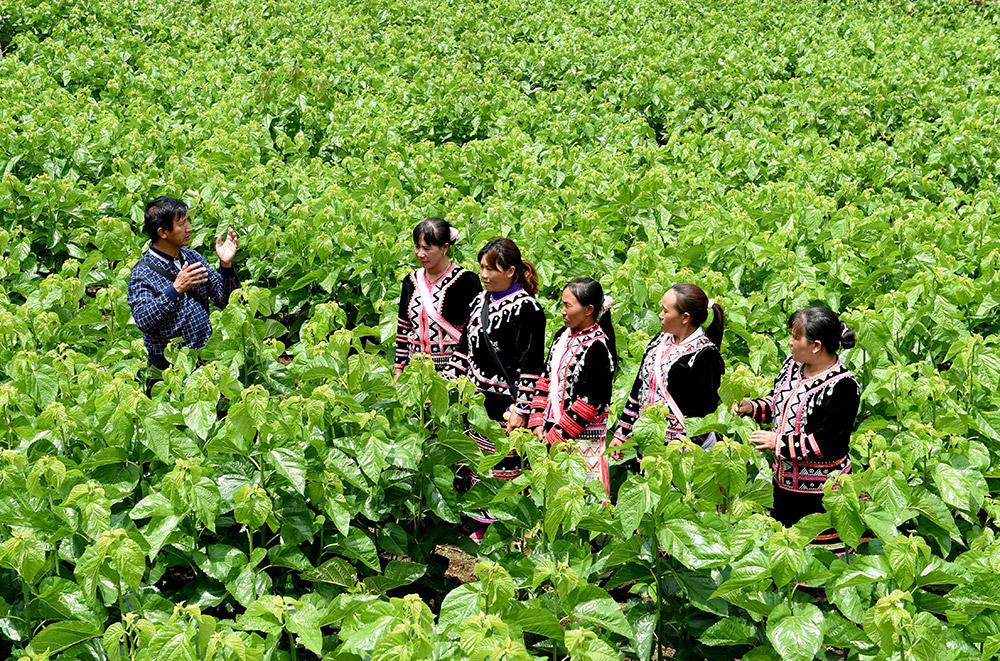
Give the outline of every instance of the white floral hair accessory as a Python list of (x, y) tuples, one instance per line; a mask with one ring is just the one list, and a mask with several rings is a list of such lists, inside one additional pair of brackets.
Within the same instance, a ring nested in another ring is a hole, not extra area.
[(449, 241), (451, 245), (456, 244), (460, 240), (461, 236), (459, 232), (456, 228), (452, 227), (450, 229)]
[(708, 301), (707, 306), (710, 309), (714, 307), (716, 302), (714, 298), (710, 298)]
[(612, 307), (614, 302), (613, 298), (610, 296), (605, 296), (603, 299), (601, 308), (600, 313), (602, 315), (609, 311)]

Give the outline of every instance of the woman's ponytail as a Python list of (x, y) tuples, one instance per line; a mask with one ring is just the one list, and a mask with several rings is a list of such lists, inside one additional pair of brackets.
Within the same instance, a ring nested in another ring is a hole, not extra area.
[(724, 329), (724, 312), (722, 306), (715, 299), (710, 299), (708, 307), (713, 311), (713, 318), (710, 324), (705, 330), (706, 335), (717, 347), (721, 347), (721, 343)]
[(539, 277), (537, 271), (531, 262), (527, 260), (522, 260), (523, 268), (518, 274), (518, 281), (526, 292), (532, 296), (537, 296), (539, 288)]

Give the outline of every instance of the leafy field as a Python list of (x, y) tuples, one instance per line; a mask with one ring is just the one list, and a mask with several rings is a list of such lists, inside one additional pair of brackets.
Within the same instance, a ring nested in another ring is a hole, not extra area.
[[(995, 284), (1000, 256), (1000, 12), (995, 4), (948, 0), (873, 3), (866, 0), (446, 2), (419, 0), (272, 1), (4, 0), (0, 6), (0, 648), (14, 658), (111, 659), (647, 659), (670, 647), (680, 659), (989, 659), (1000, 650), (1000, 469), (1000, 355)], [(408, 232), (417, 219), (444, 215), (464, 233), (458, 260), (471, 266), (477, 247), (496, 234), (511, 235), (540, 269), (552, 335), (561, 284), (582, 273), (599, 277), (613, 296), (623, 367), (615, 381), (617, 412), (656, 324), (657, 299), (673, 281), (696, 281), (726, 307), (724, 402), (765, 392), (786, 351), (784, 321), (791, 311), (815, 302), (843, 310), (860, 343), (844, 356), (865, 391), (851, 453), (856, 471), (824, 498), (829, 512), (786, 531), (765, 516), (771, 496), (768, 461), (745, 442), (752, 427), (721, 410), (691, 431), (723, 431), (730, 439), (709, 452), (665, 450), (654, 413), (636, 431), (646, 457), (641, 474), (627, 475), (610, 508), (581, 486), (582, 463), (521, 433), (512, 438), (535, 469), (498, 492), (485, 482), (461, 497), (451, 488), (454, 463), (490, 464), (463, 434), (462, 416), (504, 445), (467, 386), (439, 380), (429, 363), (416, 363), (394, 387), (390, 362), (399, 280), (413, 265)], [(160, 193), (188, 200), (197, 231), (192, 247), (210, 256), (212, 236), (231, 226), (242, 235), (237, 263), (246, 284), (214, 319), (215, 335), (199, 356), (182, 349), (150, 402), (139, 385), (146, 354), (124, 298), (128, 273), (144, 249), (142, 203)], [(462, 539), (461, 515), (486, 504), (500, 519), (478, 549)], [(455, 582), (439, 545), (459, 545), (478, 557), (475, 582)], [(857, 552), (841, 558), (806, 546), (813, 534), (831, 523)]]

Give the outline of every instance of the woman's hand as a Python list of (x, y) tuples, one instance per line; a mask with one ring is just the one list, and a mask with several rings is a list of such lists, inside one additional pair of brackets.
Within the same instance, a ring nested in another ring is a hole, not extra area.
[[(612, 450), (609, 454), (610, 458), (616, 461), (621, 461), (623, 458), (623, 452), (620, 450)], [(610, 442), (610, 447), (614, 448), (623, 445), (624, 443), (621, 439), (617, 438), (613, 438)]]
[(514, 429), (527, 427), (527, 417), (512, 410), (510, 410), (506, 425), (506, 433), (509, 435)]
[(394, 383), (398, 382), (398, 380), (401, 375), (403, 371), (403, 367), (396, 367), (394, 373), (393, 379)]
[(544, 426), (535, 426), (532, 430), (536, 438), (540, 441), (544, 443), (545, 437)]
[(759, 450), (768, 450), (775, 451), (777, 434), (774, 432), (758, 430), (751, 433), (750, 442)]
[(752, 405), (748, 400), (745, 399), (733, 404), (731, 408), (731, 414), (735, 416), (746, 416), (751, 414), (753, 410)]

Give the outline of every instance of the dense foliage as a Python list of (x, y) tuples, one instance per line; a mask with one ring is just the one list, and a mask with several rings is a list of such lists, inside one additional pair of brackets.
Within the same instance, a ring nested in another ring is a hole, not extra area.
[[(129, 659), (651, 658), (670, 646), (680, 658), (989, 659), (1000, 649), (1000, 480), (1000, 369), (994, 284), (1000, 259), (1000, 14), (994, 4), (951, 0), (871, 2), (865, 0), (448, 2), (421, 0), (269, 1), (6, 0), (0, 7), (0, 646), (24, 658)], [(787, 531), (765, 516), (771, 497), (768, 461), (746, 443), (751, 426), (721, 411), (697, 424), (729, 437), (712, 451), (665, 449), (654, 411), (635, 434), (645, 453), (641, 474), (626, 475), (610, 506), (581, 485), (579, 460), (519, 432), (507, 440), (485, 419), (468, 384), (446, 383), (419, 362), (394, 386), (389, 363), (399, 279), (412, 265), (407, 231), (427, 215), (444, 215), (464, 233), (461, 262), (493, 234), (512, 235), (541, 270), (543, 302), (553, 313), (562, 283), (579, 274), (595, 274), (613, 294), (623, 368), (615, 381), (618, 408), (656, 323), (657, 298), (674, 281), (696, 281), (727, 307), (725, 401), (763, 393), (786, 352), (784, 322), (789, 312), (816, 301), (844, 311), (860, 342), (845, 357), (865, 391), (852, 451), (856, 471), (824, 498), (828, 510)], [(211, 237), (230, 225), (243, 236), (238, 262), (246, 284), (214, 319), (216, 334), (202, 352), (170, 351), (176, 366), (148, 400), (139, 386), (145, 352), (123, 296), (129, 271), (146, 246), (140, 227), (143, 201), (163, 193), (185, 198), (198, 228), (194, 247), (211, 256)], [(452, 488), (453, 464), (490, 465), (462, 432), (464, 414), (482, 431), (530, 456), (533, 470), (499, 491), (484, 482), (461, 497)], [(438, 544), (459, 544), (478, 556), (477, 581), (456, 586), (445, 575)], [(461, 539), (460, 516), (485, 504), (501, 518), (478, 549)], [(811, 536), (831, 523), (857, 552), (840, 558), (808, 547)]]

